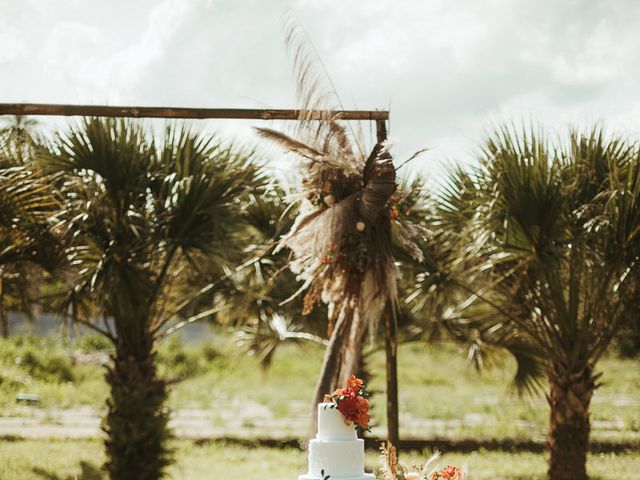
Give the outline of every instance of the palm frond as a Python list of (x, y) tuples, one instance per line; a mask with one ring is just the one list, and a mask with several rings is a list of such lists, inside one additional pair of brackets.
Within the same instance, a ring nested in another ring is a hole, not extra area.
[(318, 159), (325, 155), (312, 147), (300, 141), (294, 139), (282, 133), (272, 129), (261, 127), (253, 127), (261, 137), (272, 141), (290, 151), (304, 157), (311, 159)]

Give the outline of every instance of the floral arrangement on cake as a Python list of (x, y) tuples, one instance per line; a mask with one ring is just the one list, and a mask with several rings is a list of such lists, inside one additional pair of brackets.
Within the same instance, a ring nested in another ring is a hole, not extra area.
[(353, 375), (348, 379), (346, 388), (339, 388), (329, 395), (325, 395), (325, 402), (333, 403), (333, 408), (336, 408), (344, 417), (346, 422), (355, 425), (356, 429), (370, 431), (369, 423), (370, 419), (368, 398), (370, 394), (367, 392), (365, 382)]
[(464, 480), (467, 478), (465, 470), (462, 468), (450, 465), (444, 468), (434, 467), (432, 465), (439, 457), (441, 453), (437, 452), (423, 465), (414, 465), (408, 467), (398, 462), (396, 450), (393, 446), (387, 443), (383, 443), (380, 448), (381, 452), (382, 469), (381, 470), (384, 480)]

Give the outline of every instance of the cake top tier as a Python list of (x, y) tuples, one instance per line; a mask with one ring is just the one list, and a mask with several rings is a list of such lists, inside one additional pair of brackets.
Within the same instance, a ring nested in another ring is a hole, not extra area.
[(318, 440), (341, 441), (345, 441), (357, 439), (357, 434), (353, 423), (347, 421), (340, 411), (339, 412), (334, 403), (322, 403), (318, 404), (318, 431), (316, 437)]

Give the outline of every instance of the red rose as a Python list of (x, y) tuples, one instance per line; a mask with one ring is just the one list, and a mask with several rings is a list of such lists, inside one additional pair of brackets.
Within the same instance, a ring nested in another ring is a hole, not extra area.
[(363, 412), (368, 412), (369, 408), (369, 403), (367, 399), (363, 397), (356, 397), (357, 406), (359, 411), (360, 412), (365, 413)]
[(364, 412), (361, 412), (357, 415), (356, 422), (363, 430), (367, 430), (369, 427), (368, 423), (370, 419), (370, 415), (369, 414)]
[(359, 412), (357, 399), (351, 396), (347, 396), (338, 402), (338, 409), (349, 421), (355, 422), (357, 416)]

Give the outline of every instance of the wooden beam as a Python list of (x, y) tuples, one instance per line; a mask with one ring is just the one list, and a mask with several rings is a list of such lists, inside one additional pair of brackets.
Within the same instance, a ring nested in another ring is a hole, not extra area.
[[(22, 115), (114, 117), (153, 118), (217, 119), (247, 119), (270, 120), (298, 120), (300, 111), (293, 109), (245, 109), (223, 108), (195, 108), (163, 107), (76, 105), (24, 103), (0, 103), (0, 115)], [(389, 111), (341, 110), (330, 112), (342, 120), (368, 120), (383, 121), (389, 119)], [(327, 112), (317, 111), (317, 119)]]

